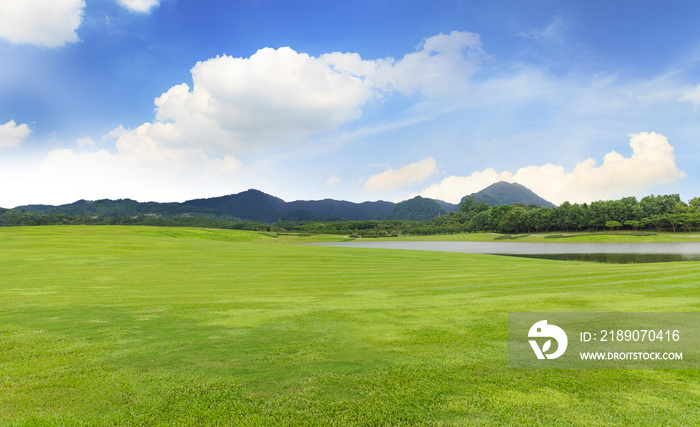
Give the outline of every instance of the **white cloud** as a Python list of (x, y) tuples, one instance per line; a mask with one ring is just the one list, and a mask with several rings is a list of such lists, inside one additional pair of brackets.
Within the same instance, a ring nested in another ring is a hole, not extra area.
[(17, 125), (14, 120), (11, 120), (0, 127), (0, 148), (4, 148), (13, 147), (19, 145), (25, 137), (26, 138), (31, 133), (31, 129), (25, 124)]
[[(171, 129), (167, 124), (146, 124), (133, 131), (123, 130), (117, 141), (118, 156), (122, 158), (131, 165), (151, 169), (181, 173), (214, 179), (219, 174), (232, 174), (242, 169), (242, 163), (234, 157), (227, 155), (220, 158), (209, 158), (202, 148), (192, 147), (172, 147), (164, 145), (150, 135), (156, 135), (166, 139)], [(117, 135), (116, 130), (109, 133), (113, 136)], [(154, 130), (150, 128), (159, 128)]]
[(153, 139), (166, 146), (197, 146), (217, 154), (264, 150), (269, 147), (295, 143), (315, 133), (334, 129), (339, 125), (360, 116), (360, 106), (372, 98), (372, 91), (360, 78), (334, 70), (323, 60), (298, 53), (289, 48), (271, 49), (260, 50), (247, 59), (224, 56), (197, 63), (192, 70), (193, 88), (186, 84), (175, 86), (156, 99), (156, 120), (124, 133), (122, 137)]
[(555, 41), (562, 37), (563, 34), (567, 27), (566, 23), (561, 16), (557, 15), (552, 20), (544, 29), (533, 29), (529, 31), (520, 33), (518, 34), (519, 36), (529, 38), (540, 41), (549, 41), (553, 40)]
[(405, 87), (420, 91), (428, 96), (453, 96), (467, 90), (468, 80), (478, 69), (485, 56), (481, 49), (481, 41), (479, 35), (467, 32), (454, 32), (449, 35), (442, 34), (426, 39), (420, 51), (407, 55), (395, 66), (399, 90), (406, 93)]
[[(364, 60), (356, 53), (334, 53), (313, 57), (287, 47), (261, 49), (248, 58), (237, 58), (224, 55), (197, 63), (192, 69), (192, 86), (184, 83), (172, 87), (155, 100), (156, 110), (155, 119), (130, 130), (120, 126), (104, 136), (103, 140), (116, 139), (117, 154), (69, 153), (72, 161), (103, 163), (113, 177), (121, 167), (122, 175), (151, 176), (157, 172), (170, 178), (161, 178), (179, 183), (178, 174), (198, 179), (208, 179), (213, 182), (220, 177), (239, 176), (244, 167), (238, 158), (241, 154), (265, 152), (272, 148), (305, 143), (315, 134), (336, 129), (346, 123), (360, 118), (365, 104), (394, 93), (408, 94), (419, 92), (426, 96), (446, 96), (451, 86), (453, 95), (477, 68), (471, 65), (481, 53), (478, 35), (454, 32), (449, 35), (439, 35), (426, 39), (418, 50), (397, 61), (390, 58), (371, 61)], [(366, 189), (400, 186), (419, 181), (436, 171), (435, 161), (431, 158), (371, 179)], [(337, 185), (341, 178), (332, 175), (325, 183), (330, 187)], [(120, 188), (114, 187), (111, 193), (104, 193), (100, 198), (118, 192)]]
[[(469, 33), (452, 33), (428, 38), (417, 51), (398, 61), (391, 59), (364, 61), (355, 53), (337, 53), (315, 57), (285, 47), (277, 49), (263, 48), (249, 58), (219, 57), (197, 63), (191, 70), (194, 83), (173, 86), (155, 100), (156, 110), (155, 119), (130, 130), (120, 126), (102, 137), (103, 145), (114, 139), (116, 151), (94, 150), (93, 139), (83, 138), (75, 142), (83, 152), (67, 149), (53, 150), (40, 164), (19, 174), (23, 185), (4, 197), (22, 203), (37, 202), (26, 198), (41, 195), (43, 203), (65, 203), (81, 198), (127, 197), (140, 199), (179, 200), (188, 194), (194, 197), (220, 194), (237, 187), (232, 180), (241, 178), (246, 169), (238, 158), (240, 154), (267, 150), (272, 147), (293, 146), (320, 132), (332, 130), (360, 117), (364, 104), (396, 92), (404, 94), (419, 92), (426, 96), (442, 96), (451, 78), (456, 88), (474, 69), (466, 66), (465, 75), (457, 69), (470, 61), (469, 53), (479, 45), (478, 37)], [(383, 175), (386, 183), (381, 183), (381, 177), (374, 177), (367, 187), (399, 186), (418, 181), (436, 171), (435, 161), (431, 158)], [(331, 177), (326, 184), (338, 185), (339, 177)]]
[(455, 32), (448, 35), (441, 34), (425, 40), (418, 51), (405, 55), (399, 62), (389, 58), (370, 61), (364, 60), (356, 53), (334, 53), (313, 57), (287, 47), (261, 49), (248, 58), (237, 58), (224, 55), (198, 63), (191, 69), (193, 80), (192, 87), (185, 83), (172, 87), (155, 100), (156, 116), (154, 121), (122, 133), (121, 138), (130, 138), (133, 145), (137, 138), (156, 141), (163, 147), (198, 147), (213, 155), (235, 154), (297, 144), (320, 132), (329, 131), (361, 117), (363, 105), (395, 92), (407, 95), (418, 91), (427, 97), (454, 95), (464, 88), (469, 77), (477, 68), (482, 54), (478, 34)]
[(15, 164), (6, 162), (0, 169), (0, 181), (11, 181), (17, 184), (3, 189), (3, 207), (12, 207), (24, 204), (38, 203), (59, 204), (68, 203), (81, 199), (95, 200), (105, 198), (129, 198), (141, 201), (181, 201), (187, 198), (210, 197), (241, 190), (235, 183), (244, 169), (240, 161), (232, 157), (209, 159), (199, 150), (188, 149), (172, 150), (154, 150), (150, 152), (125, 152), (111, 153), (105, 150), (78, 152), (71, 149), (57, 149), (51, 151), (37, 164)]
[(56, 204), (69, 203), (79, 199), (130, 198), (142, 201), (181, 201), (187, 198), (211, 197), (240, 191), (239, 182), (246, 170), (240, 159), (227, 155), (216, 158), (209, 157), (202, 149), (193, 147), (169, 147), (161, 145), (158, 141), (135, 135), (123, 129), (117, 129), (102, 137), (103, 145), (118, 138), (115, 152), (94, 148), (94, 141), (88, 137), (76, 140), (77, 149), (62, 148), (52, 150), (36, 163), (0, 157), (0, 182), (12, 182), (16, 184), (3, 189), (3, 207), (11, 207), (24, 204), (39, 203)]
[(479, 35), (474, 33), (453, 31), (449, 35), (441, 34), (426, 38), (415, 52), (407, 54), (400, 60), (389, 58), (368, 61), (362, 60), (358, 54), (343, 54), (338, 52), (327, 54), (322, 57), (336, 69), (362, 77), (377, 89), (388, 93), (398, 92), (404, 95), (410, 95), (418, 91), (429, 97), (438, 97), (453, 96), (463, 93), (467, 86), (468, 80), (479, 68), (486, 56), (481, 48), (482, 44)]
[(80, 138), (76, 140), (76, 144), (80, 147), (93, 147), (95, 144), (93, 140), (93, 139), (88, 136), (82, 138)]
[(680, 101), (689, 101), (693, 103), (695, 107), (700, 106), (700, 84), (698, 84), (693, 90), (689, 91), (683, 95), (680, 99), (682, 100)]
[(119, 4), (128, 9), (135, 12), (145, 13), (149, 13), (153, 7), (159, 6), (160, 0), (119, 0)]
[(30, 44), (52, 48), (79, 41), (76, 31), (81, 26), (83, 10), (85, 6), (85, 0), (2, 0), (0, 4), (0, 37), (17, 44)]
[(431, 156), (420, 161), (403, 166), (396, 170), (390, 169), (370, 177), (364, 184), (363, 189), (366, 191), (391, 191), (397, 188), (422, 181), (429, 176), (438, 173), (436, 161)]
[(327, 179), (326, 183), (326, 187), (331, 188), (335, 186), (341, 182), (341, 178), (337, 175), (333, 175)]
[(569, 173), (561, 166), (549, 164), (541, 166), (529, 166), (518, 169), (515, 173), (508, 171), (498, 172), (493, 169), (486, 169), (465, 177), (451, 176), (421, 192), (421, 196), (439, 199), (456, 203), (464, 196), (480, 190), (489, 185), (498, 181), (517, 182), (527, 187), (542, 197), (556, 204), (566, 201), (582, 203), (637, 194), (654, 185), (670, 183), (682, 178), (686, 175), (676, 167), (674, 149), (662, 134), (642, 132), (630, 135), (630, 145), (633, 151), (631, 157), (627, 158), (614, 151), (605, 155), (601, 166), (596, 167), (594, 159), (588, 159), (577, 164)]

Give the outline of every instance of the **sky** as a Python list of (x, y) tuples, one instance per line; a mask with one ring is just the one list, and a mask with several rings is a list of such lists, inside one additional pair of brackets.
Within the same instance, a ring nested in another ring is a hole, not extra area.
[(555, 204), (679, 193), (684, 202), (700, 195), (700, 4), (696, 1), (421, 0), (289, 1), (279, 0), (0, 0), (0, 207), (8, 208), (28, 204), (59, 204), (107, 198), (170, 202), (232, 194), (255, 188), (288, 201), (331, 198), (358, 202), (370, 200), (400, 201), (420, 195), (453, 203), (498, 181), (519, 182)]

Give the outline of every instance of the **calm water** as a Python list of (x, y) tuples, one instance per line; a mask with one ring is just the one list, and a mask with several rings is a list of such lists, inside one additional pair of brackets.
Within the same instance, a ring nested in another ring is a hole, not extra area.
[(638, 263), (684, 261), (700, 261), (700, 242), (658, 243), (535, 243), (513, 242), (432, 242), (426, 241), (398, 242), (354, 241), (341, 243), (325, 243), (321, 245), (330, 246), (393, 249), (439, 251), (484, 254), (502, 255), (561, 260), (577, 260), (613, 263)]

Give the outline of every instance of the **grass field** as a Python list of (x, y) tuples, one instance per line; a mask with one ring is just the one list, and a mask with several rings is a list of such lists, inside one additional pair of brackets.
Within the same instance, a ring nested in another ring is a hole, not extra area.
[(289, 244), (323, 239), (236, 231), (135, 227), (66, 227), (0, 228), (0, 423), (7, 425), (648, 425), (696, 425), (700, 417), (700, 373), (696, 370), (516, 370), (507, 368), (507, 312), (522, 311), (700, 311), (700, 263), (602, 264), (449, 253), (301, 246)]

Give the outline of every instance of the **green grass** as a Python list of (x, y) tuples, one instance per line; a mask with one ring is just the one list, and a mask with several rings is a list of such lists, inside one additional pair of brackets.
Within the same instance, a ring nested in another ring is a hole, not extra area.
[(692, 370), (514, 370), (507, 367), (507, 312), (519, 311), (700, 311), (700, 263), (608, 264), (554, 261), (467, 254), (303, 246), (284, 243), (338, 239), (333, 237), (272, 235), (239, 231), (139, 227), (66, 227), (0, 228), (0, 423), (8, 425), (488, 425), (693, 425), (700, 417), (700, 373)]

